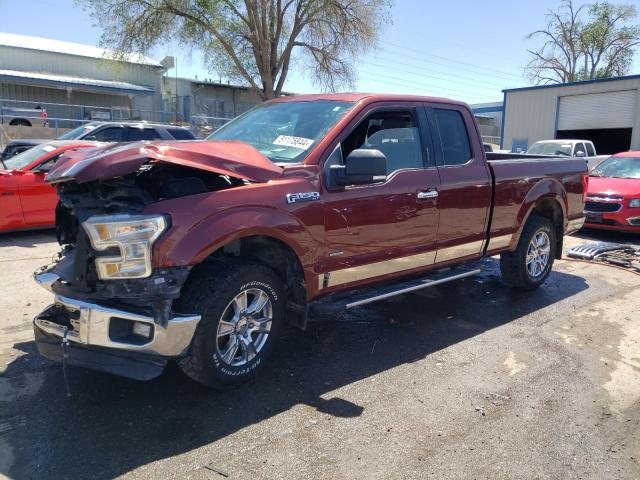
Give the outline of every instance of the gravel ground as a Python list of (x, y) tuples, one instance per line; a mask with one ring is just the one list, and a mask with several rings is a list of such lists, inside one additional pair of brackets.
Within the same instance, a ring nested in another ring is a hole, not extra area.
[[(66, 397), (61, 368), (39, 357), (32, 341), (31, 318), (50, 302), (50, 295), (33, 283), (29, 274), (58, 251), (50, 233), (0, 236), (0, 265), (4, 282), (0, 308), (4, 313), (0, 328), (0, 477), (41, 479), (88, 478), (291, 479), (537, 478), (640, 479), (640, 276), (614, 268), (571, 261), (558, 261), (548, 282), (536, 292), (516, 292), (501, 284), (494, 259), (487, 260), (484, 275), (361, 308), (348, 316), (349, 323), (317, 323), (306, 332), (285, 331), (271, 365), (256, 382), (225, 393), (210, 392), (186, 379), (175, 367), (154, 381), (142, 383), (79, 369), (69, 369), (72, 397)], [(639, 237), (589, 233), (567, 239), (568, 247), (592, 239), (638, 243)]]

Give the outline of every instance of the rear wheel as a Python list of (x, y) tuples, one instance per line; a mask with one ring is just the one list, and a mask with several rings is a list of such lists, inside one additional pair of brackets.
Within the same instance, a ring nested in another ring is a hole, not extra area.
[(202, 271), (194, 273), (194, 277), (185, 285), (180, 303), (181, 310), (202, 314), (202, 318), (194, 336), (188, 355), (178, 362), (182, 370), (191, 378), (210, 387), (221, 389), (245, 382), (253, 378), (265, 363), (273, 348), (283, 322), (285, 298), (283, 282), (271, 269), (259, 264), (232, 264), (227, 266), (225, 272)]
[(507, 283), (516, 288), (530, 290), (537, 288), (546, 280), (551, 271), (556, 253), (557, 247), (557, 239), (555, 227), (547, 218), (532, 215), (526, 223), (515, 251), (502, 253), (500, 257), (500, 265), (503, 278)]

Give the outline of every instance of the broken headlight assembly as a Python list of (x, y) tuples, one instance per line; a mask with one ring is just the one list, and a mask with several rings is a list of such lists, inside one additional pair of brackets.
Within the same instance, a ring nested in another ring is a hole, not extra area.
[(168, 218), (161, 215), (135, 215), (123, 214), (116, 215), (92, 216), (82, 224), (90, 240), (92, 246), (96, 251), (119, 250), (119, 255), (112, 255), (98, 256), (95, 260), (96, 269), (99, 279), (107, 280), (145, 278), (150, 276), (152, 272), (151, 258), (153, 244), (169, 224)]

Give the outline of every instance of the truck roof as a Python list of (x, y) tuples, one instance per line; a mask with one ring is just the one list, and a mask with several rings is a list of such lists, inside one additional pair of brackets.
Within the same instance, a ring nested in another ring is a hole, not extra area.
[(368, 103), (389, 101), (423, 102), (453, 104), (467, 106), (467, 104), (463, 102), (445, 98), (424, 96), (391, 94), (347, 92), (347, 93), (308, 94), (286, 96), (271, 100), (270, 102), (314, 101), (321, 100), (356, 102), (365, 101)]

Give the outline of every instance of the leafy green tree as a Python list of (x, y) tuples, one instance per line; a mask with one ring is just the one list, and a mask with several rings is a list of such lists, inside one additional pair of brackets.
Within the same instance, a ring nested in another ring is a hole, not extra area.
[(331, 90), (352, 85), (355, 77), (354, 63), (357, 58), (375, 45), (382, 28), (390, 22), (390, 10), (393, 0), (89, 0), (77, 1), (88, 7), (96, 21), (103, 29), (102, 44), (120, 52), (144, 53), (170, 39), (176, 39), (185, 47), (202, 51), (208, 68), (219, 75), (233, 81), (243, 81), (255, 89), (264, 100), (281, 96), (289, 72), (294, 66), (311, 76), (319, 87)]
[(575, 8), (571, 0), (563, 0), (559, 11), (549, 11), (546, 15), (546, 28), (528, 34), (527, 39), (543, 38), (543, 44), (536, 50), (527, 50), (532, 56), (525, 70), (531, 80), (539, 84), (561, 83), (625, 75), (630, 70), (635, 49), (640, 43), (640, 26), (628, 24), (637, 17), (636, 5), (626, 4), (615, 5), (605, 1)]

